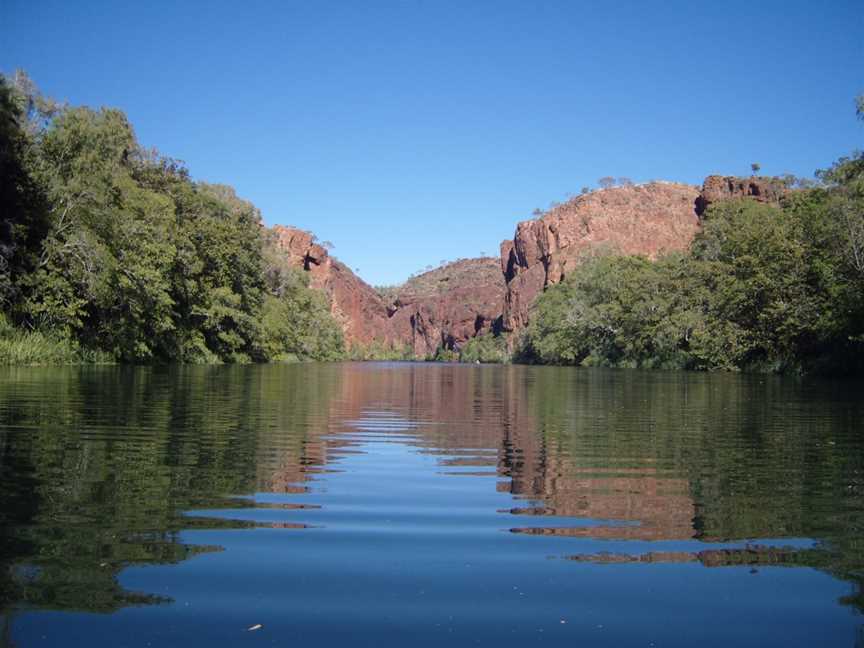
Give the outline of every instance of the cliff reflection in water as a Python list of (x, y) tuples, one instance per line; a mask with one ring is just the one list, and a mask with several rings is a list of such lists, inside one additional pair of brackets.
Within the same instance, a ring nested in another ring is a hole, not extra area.
[[(303, 452), (265, 482), (271, 489), (291, 492), (342, 455), (357, 451), (358, 439), (339, 435), (346, 422), (361, 419), (370, 411), (391, 411), (414, 423), (412, 443), (439, 457), (444, 475), (498, 475), (497, 490), (513, 494), (512, 521), (501, 526), (517, 533), (653, 542), (666, 541), (737, 542), (736, 547), (659, 552), (655, 546), (634, 545), (629, 553), (572, 554), (566, 558), (606, 563), (661, 562), (699, 562), (710, 567), (729, 565), (791, 565), (820, 567), (855, 584), (855, 594), (846, 601), (862, 607), (860, 570), (864, 567), (864, 432), (860, 422), (864, 413), (857, 384), (807, 382), (762, 376), (587, 370), (556, 368), (435, 366), (407, 364), (381, 371), (374, 365), (348, 365), (342, 369), (338, 395), (331, 400), (327, 427), (310, 436)], [(793, 549), (783, 539), (815, 540), (817, 545)], [(568, 517), (606, 521), (598, 525), (567, 524)], [(545, 525), (539, 516), (557, 519)]]
[[(501, 531), (573, 538), (573, 552), (560, 557), (581, 561), (628, 563), (699, 561), (706, 565), (812, 565), (854, 583), (856, 593), (846, 602), (862, 607), (860, 571), (864, 565), (864, 445), (860, 424), (864, 410), (853, 385), (810, 383), (762, 377), (537, 368), (399, 364), (313, 365), (153, 369), (101, 368), (6, 371), (0, 381), (0, 607), (112, 612), (126, 606), (170, 601), (166, 597), (127, 592), (117, 580), (127, 566), (179, 562), (220, 547), (184, 543), (183, 530), (270, 525), (298, 534), (312, 518), (278, 522), (249, 521), (247, 516), (208, 516), (206, 510), (281, 508), (303, 513), (304, 495), (314, 491), (372, 440), (413, 448), (436, 460), (442, 480), (487, 479), (490, 488), (512, 495), (512, 505), (499, 511)], [(580, 553), (579, 538), (631, 541), (610, 552)], [(237, 498), (254, 493), (296, 494), (296, 501), (269, 504), (262, 498)], [(701, 543), (740, 542), (724, 547), (700, 547)], [(798, 550), (785, 547), (784, 539), (796, 540)]]

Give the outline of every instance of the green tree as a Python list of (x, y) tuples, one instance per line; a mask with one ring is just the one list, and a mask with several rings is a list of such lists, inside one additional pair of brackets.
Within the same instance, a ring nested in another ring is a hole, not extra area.
[(124, 115), (118, 111), (75, 108), (60, 113), (40, 137), (37, 178), (50, 204), (50, 230), (42, 242), (37, 269), (31, 276), (26, 310), (34, 322), (81, 338), (83, 342), (107, 349), (128, 360), (151, 358), (163, 332), (172, 327), (170, 312), (172, 303), (164, 260), (173, 258), (173, 248), (166, 229), (172, 218), (171, 204), (165, 197), (139, 188), (128, 172), (128, 158), (135, 145), (134, 135)]
[(749, 200), (716, 203), (709, 209), (703, 228), (693, 243), (693, 256), (709, 270), (711, 291), (707, 306), (708, 315), (713, 321), (726, 323), (735, 333), (738, 352), (731, 357), (738, 366), (772, 364), (781, 367), (795, 363), (800, 347), (816, 331), (820, 312), (825, 305), (825, 296), (813, 291), (810, 281), (810, 259), (801, 223), (783, 210)]
[(23, 102), (20, 96), (4, 77), (0, 74), (0, 179), (0, 285), (0, 311), (14, 312), (21, 300), (21, 283), (24, 277), (33, 272), (38, 264), (38, 250), (49, 229), (48, 206), (41, 188), (31, 173), (31, 159), (34, 153), (34, 144), (25, 127), (27, 117), (21, 106)]
[(318, 360), (337, 360), (345, 352), (342, 331), (330, 314), (329, 302), (323, 293), (308, 288), (308, 278), (299, 271), (293, 271), (293, 282), (286, 285), (280, 296), (270, 295), (265, 298), (262, 314), (262, 347), (268, 357), (277, 360), (309, 359)]
[(692, 306), (696, 301), (688, 260), (678, 254), (655, 264), (644, 257), (601, 255), (587, 259), (561, 283), (546, 291), (537, 302), (528, 331), (530, 350), (542, 362), (614, 366), (682, 368), (694, 363), (688, 351), (692, 339), (704, 329), (700, 313)]
[(469, 363), (505, 363), (508, 359), (506, 340), (503, 335), (495, 335), (491, 332), (471, 338), (459, 350), (459, 361)]
[[(284, 273), (288, 270), (273, 260), (280, 254), (266, 236), (258, 209), (225, 185), (192, 182), (183, 164), (140, 146), (125, 115), (120, 110), (62, 106), (43, 98), (25, 75), (17, 75), (13, 85), (0, 78), (0, 171), (13, 182), (4, 182), (0, 199), (4, 208), (0, 223), (0, 305), (21, 325), (47, 331), (46, 339), (60, 339), (63, 353), (78, 356), (75, 345), (107, 351), (123, 361), (239, 362), (268, 359), (273, 343), (263, 344), (262, 320), (284, 337), (294, 325), (297, 339), (307, 340), (313, 319), (320, 329), (320, 343), (281, 345), (273, 353), (291, 352), (306, 357), (333, 357), (339, 347), (338, 327), (319, 296)], [(264, 304), (268, 294), (290, 305)]]

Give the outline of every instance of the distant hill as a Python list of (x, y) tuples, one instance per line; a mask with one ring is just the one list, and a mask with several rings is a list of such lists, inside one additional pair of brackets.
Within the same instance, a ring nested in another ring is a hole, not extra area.
[(487, 285), (494, 286), (499, 284), (503, 292), (504, 280), (499, 259), (492, 257), (479, 257), (481, 258), (460, 259), (440, 266), (412, 277), (401, 285), (376, 288), (385, 301), (392, 304), (407, 304), (418, 300), (442, 295), (455, 289)]

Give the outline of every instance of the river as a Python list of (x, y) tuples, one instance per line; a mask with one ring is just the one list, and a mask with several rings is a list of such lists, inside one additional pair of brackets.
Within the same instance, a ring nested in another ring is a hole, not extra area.
[(864, 384), (754, 375), (419, 363), (337, 363), (253, 366), (32, 368), (0, 370), (0, 646), (498, 646), (863, 646), (864, 631)]

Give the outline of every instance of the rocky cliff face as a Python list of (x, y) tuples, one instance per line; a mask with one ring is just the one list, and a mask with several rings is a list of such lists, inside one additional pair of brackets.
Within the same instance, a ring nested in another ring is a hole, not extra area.
[(696, 202), (700, 195), (698, 188), (684, 184), (657, 182), (643, 185), (608, 188), (577, 197), (555, 208), (539, 219), (519, 223), (513, 240), (501, 244), (501, 269), (507, 282), (503, 311), (503, 328), (508, 331), (516, 331), (527, 325), (530, 306), (539, 293), (548, 285), (557, 283), (580, 262), (585, 255), (597, 250), (608, 250), (623, 254), (639, 254), (653, 258), (664, 252), (686, 249), (699, 227)]
[(720, 201), (744, 198), (748, 198), (761, 202), (776, 204), (788, 191), (787, 187), (777, 178), (765, 177), (742, 177), (713, 175), (706, 178), (696, 204), (696, 211), (700, 218), (710, 204)]
[(272, 230), (289, 263), (310, 273), (311, 285), (330, 294), (333, 314), (341, 322), (349, 345), (380, 344), (393, 347), (409, 347), (418, 359), (434, 355), (438, 348), (458, 349), (471, 338), (499, 327), (505, 331), (518, 331), (528, 324), (529, 310), (538, 294), (573, 270), (587, 254), (598, 251), (643, 255), (653, 259), (665, 252), (686, 250), (700, 226), (700, 216), (714, 202), (743, 198), (777, 204), (788, 190), (778, 179), (708, 176), (700, 189), (691, 185), (663, 182), (609, 188), (582, 195), (556, 207), (538, 219), (518, 223), (513, 240), (502, 242), (500, 261), (489, 258), (461, 260), (421, 274), (382, 296), (316, 243), (312, 234), (295, 228), (277, 226)]
[(489, 331), (500, 316), (505, 286), (497, 260), (491, 258), (462, 260), (422, 274), (391, 291), (386, 300), (343, 264), (332, 258), (322, 246), (316, 243), (313, 234), (296, 228), (277, 225), (272, 229), (278, 246), (290, 264), (309, 273), (311, 287), (325, 291), (330, 296), (332, 313), (341, 324), (349, 345), (377, 344), (390, 347), (410, 348), (417, 358), (433, 356), (439, 347), (457, 349), (475, 335)]
[(453, 350), (458, 349), (471, 338), (491, 331), (500, 317), (505, 290), (505, 283), (496, 258), (479, 258), (461, 260), (422, 274), (394, 290), (391, 305), (393, 327), (400, 339), (410, 345), (416, 357), (430, 357), (441, 347)]
[(310, 274), (310, 286), (325, 291), (330, 297), (332, 314), (341, 323), (348, 345), (368, 345), (374, 343), (390, 345), (397, 341), (392, 328), (388, 311), (384, 302), (374, 289), (360, 279), (345, 265), (331, 257), (325, 248), (315, 242), (314, 236), (310, 233), (296, 228), (277, 225), (273, 229), (277, 244), (291, 265), (306, 271)]

